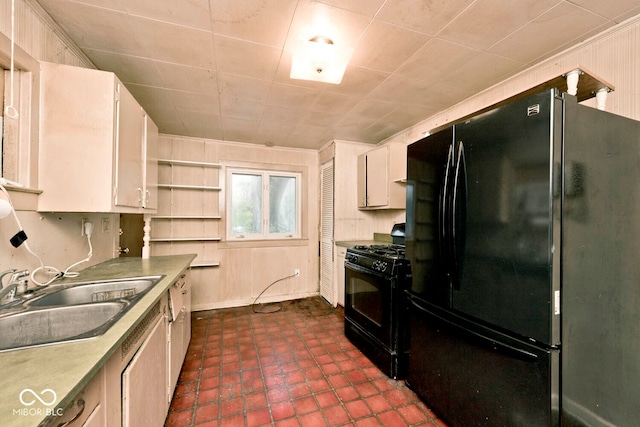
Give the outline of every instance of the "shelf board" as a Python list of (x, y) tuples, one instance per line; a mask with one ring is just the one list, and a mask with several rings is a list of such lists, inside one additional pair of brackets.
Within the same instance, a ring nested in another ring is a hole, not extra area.
[(221, 164), (217, 163), (206, 162), (190, 161), (181, 160), (167, 159), (158, 159), (158, 164), (172, 165), (187, 166), (200, 167), (217, 168), (221, 168)]
[(215, 186), (194, 185), (174, 184), (158, 184), (158, 188), (181, 189), (196, 189), (214, 191), (221, 191), (221, 187)]
[(194, 215), (180, 216), (162, 215), (158, 215), (156, 216), (152, 216), (151, 219), (154, 220), (160, 219), (161, 220), (184, 219), (185, 220), (220, 220), (222, 216), (208, 216), (204, 215), (200, 216)]
[(179, 242), (200, 241), (219, 241), (222, 239), (219, 237), (168, 237), (164, 238), (151, 238), (149, 242)]
[(219, 267), (221, 263), (213, 261), (211, 262), (205, 262), (193, 263), (191, 264), (191, 268), (202, 268), (215, 267)]

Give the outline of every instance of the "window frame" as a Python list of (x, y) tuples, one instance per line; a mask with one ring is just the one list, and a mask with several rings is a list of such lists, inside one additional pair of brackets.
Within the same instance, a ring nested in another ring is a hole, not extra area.
[[(227, 241), (259, 241), (282, 240), (291, 240), (302, 239), (302, 183), (303, 175), (301, 172), (260, 168), (240, 167), (226, 167), (226, 205), (225, 212), (227, 220), (226, 223), (226, 237)], [(261, 233), (234, 233), (232, 225), (233, 186), (232, 182), (234, 174), (251, 175), (260, 176), (262, 180), (261, 197)], [(281, 233), (273, 233), (269, 231), (270, 221), (269, 194), (270, 196), (269, 177), (286, 177), (295, 178), (296, 206), (296, 229), (294, 232)]]

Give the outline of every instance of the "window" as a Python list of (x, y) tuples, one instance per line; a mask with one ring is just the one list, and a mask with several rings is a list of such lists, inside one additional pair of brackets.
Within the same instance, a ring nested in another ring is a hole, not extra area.
[(301, 174), (297, 173), (243, 169), (227, 169), (227, 240), (252, 240), (300, 238), (301, 186)]

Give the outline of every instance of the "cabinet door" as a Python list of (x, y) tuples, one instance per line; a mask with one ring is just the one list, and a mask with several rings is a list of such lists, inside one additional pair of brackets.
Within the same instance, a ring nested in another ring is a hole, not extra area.
[(367, 206), (371, 207), (376, 206), (384, 206), (388, 204), (388, 189), (389, 185), (388, 168), (388, 147), (382, 147), (368, 152), (366, 158), (366, 182)]
[(134, 98), (119, 80), (116, 84), (116, 151), (115, 202), (116, 206), (140, 207), (144, 196), (143, 183), (143, 146), (145, 130), (144, 112)]
[(366, 154), (360, 154), (357, 159), (357, 193), (358, 207), (363, 208), (367, 206), (367, 181)]
[(124, 427), (148, 427), (163, 426), (167, 411), (167, 364), (166, 325), (164, 317), (160, 317), (147, 338), (122, 374), (122, 414)]
[(142, 207), (151, 210), (156, 210), (158, 206), (158, 192), (157, 188), (158, 180), (158, 127), (145, 112), (144, 117), (145, 131), (143, 160), (144, 174), (143, 172), (145, 193), (143, 196), (143, 202)]

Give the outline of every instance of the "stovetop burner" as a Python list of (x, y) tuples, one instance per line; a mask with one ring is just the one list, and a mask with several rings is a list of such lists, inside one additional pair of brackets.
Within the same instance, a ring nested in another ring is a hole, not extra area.
[(346, 254), (346, 260), (348, 263), (389, 275), (396, 274), (396, 270), (409, 263), (405, 258), (405, 249), (404, 245), (392, 244), (375, 244), (373, 245), (357, 245), (352, 248), (347, 249)]
[(403, 259), (405, 256), (405, 249), (404, 245), (392, 244), (387, 245), (379, 244), (375, 244), (373, 245), (357, 245), (352, 248), (352, 251), (365, 255), (380, 255), (378, 256), (394, 259)]

